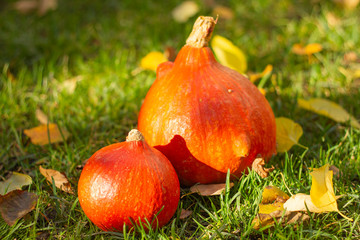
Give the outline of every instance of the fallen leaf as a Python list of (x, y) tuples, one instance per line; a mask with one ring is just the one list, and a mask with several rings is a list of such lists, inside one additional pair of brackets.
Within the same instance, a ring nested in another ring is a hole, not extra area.
[(47, 179), (47, 181), (51, 183), (51, 185), (54, 179), (55, 186), (65, 192), (73, 194), (74, 193), (68, 180), (65, 174), (61, 173), (58, 171), (51, 169), (46, 169), (39, 166), (40, 173)]
[(36, 0), (21, 0), (14, 3), (14, 9), (23, 14), (25, 14), (35, 10), (38, 6), (38, 1)]
[(300, 44), (294, 44), (292, 48), (292, 52), (298, 55), (310, 55), (321, 51), (322, 49), (322, 45), (318, 43), (312, 43), (305, 46), (305, 47)]
[(169, 46), (169, 47), (166, 48), (164, 52), (164, 57), (169, 61), (174, 62), (176, 58), (177, 54), (175, 48)]
[(39, 0), (38, 5), (38, 15), (42, 16), (43, 15), (47, 13), (47, 12), (51, 10), (55, 10), (57, 7), (57, 0)]
[(57, 0), (21, 0), (14, 3), (14, 9), (21, 13), (25, 14), (33, 11), (37, 10), (38, 15), (41, 16), (45, 14), (49, 11), (51, 10), (55, 10), (57, 7)]
[(76, 88), (78, 82), (80, 82), (83, 78), (83, 76), (79, 75), (66, 80), (59, 84), (57, 88), (59, 92), (60, 91), (65, 91), (69, 94), (73, 94)]
[(328, 212), (335, 211), (348, 220), (352, 221), (353, 220), (343, 215), (338, 209), (337, 204), (337, 199), (342, 196), (335, 196), (332, 179), (333, 177), (333, 172), (329, 168), (329, 164), (325, 164), (325, 165), (319, 168), (314, 168), (310, 174), (312, 177), (312, 185), (310, 191), (310, 195), (305, 194), (301, 193), (294, 195), (288, 200), (284, 203), (283, 207), (288, 211), (308, 211), (318, 213)]
[(276, 221), (284, 225), (287, 224), (293, 224), (308, 219), (307, 215), (303, 213), (293, 213), (289, 211), (284, 211), (284, 203), (289, 199), (288, 195), (275, 186), (268, 186), (264, 188), (262, 195), (262, 200), (260, 205), (259, 203), (259, 211), (257, 215), (252, 222), (254, 229), (259, 229), (262, 227), (269, 226), (269, 227), (275, 224)]
[(234, 12), (231, 8), (219, 5), (217, 5), (213, 8), (213, 12), (212, 15), (215, 16), (219, 15), (220, 18), (223, 19), (229, 20), (234, 18)]
[(313, 99), (306, 100), (302, 99), (298, 99), (298, 105), (302, 108), (330, 118), (337, 122), (345, 123), (349, 121), (352, 126), (356, 128), (360, 128), (360, 125), (358, 121), (343, 108), (339, 105), (333, 102), (326, 99), (316, 98), (311, 98)]
[(246, 55), (236, 46), (229, 40), (221, 36), (217, 35), (215, 35), (211, 41), (211, 45), (216, 56), (218, 60), (221, 64), (237, 71), (241, 73), (245, 72), (247, 68), (247, 64)]
[[(226, 183), (221, 183), (219, 184), (198, 184), (191, 187), (190, 190), (191, 193), (197, 193), (202, 196), (207, 196), (220, 195), (226, 188)], [(230, 189), (233, 185), (234, 187), (234, 183), (230, 183)]]
[(35, 112), (37, 120), (42, 124), (48, 124), (49, 122), (47, 115), (42, 111), (40, 109), (36, 109), (36, 112)]
[(173, 17), (175, 21), (182, 23), (187, 21), (188, 19), (192, 17), (197, 13), (198, 13), (199, 9), (198, 5), (193, 1), (185, 1), (173, 9), (172, 14)]
[(290, 199), (285, 202), (284, 205), (284, 209), (286, 209), (288, 211), (307, 211), (307, 208), (310, 212), (314, 212), (318, 213), (322, 212), (321, 209), (317, 208), (311, 200), (311, 196), (303, 193), (299, 193), (290, 197)]
[(310, 192), (311, 200), (317, 208), (324, 212), (329, 211), (338, 211), (336, 199), (333, 187), (333, 171), (329, 170), (329, 164), (325, 164), (325, 165), (319, 168), (314, 168), (310, 174), (312, 177), (312, 184)]
[(304, 213), (300, 212), (294, 212), (279, 210), (272, 212), (269, 214), (259, 214), (254, 218), (252, 222), (253, 226), (254, 229), (258, 230), (263, 227), (268, 226), (268, 227), (273, 226), (276, 222), (279, 224), (285, 225), (290, 224), (296, 224), (302, 222), (304, 222), (310, 219), (308, 215)]
[(336, 16), (333, 13), (329, 12), (326, 15), (326, 19), (328, 23), (329, 26), (331, 27), (335, 27), (340, 24), (341, 20)]
[(278, 202), (274, 202), (276, 203), (263, 204), (259, 204), (259, 214), (269, 214), (275, 211), (282, 210), (284, 209), (283, 206), (284, 203)]
[(179, 219), (184, 219), (190, 216), (193, 212), (194, 211), (183, 209), (181, 209), (181, 213), (180, 214)]
[(340, 172), (339, 168), (335, 167), (337, 166), (332, 165), (330, 167), (329, 165), (329, 170), (333, 171), (334, 176), (338, 179), (340, 178)]
[(38, 196), (35, 194), (30, 192), (19, 190), (14, 190), (3, 196), (0, 196), (0, 210), (2, 217), (7, 224), (11, 226), (15, 224), (16, 221), (24, 216), (35, 208), (37, 202)]
[(275, 119), (276, 121), (276, 133), (277, 151), (278, 153), (285, 152), (289, 150), (290, 150), (293, 145), (298, 144), (298, 140), (299, 140), (303, 133), (302, 127), (297, 123), (296, 123), (292, 120), (284, 117), (280, 117)]
[(335, 3), (344, 8), (351, 10), (356, 8), (360, 1), (358, 0), (333, 0)]
[(149, 53), (144, 57), (142, 58), (140, 63), (140, 67), (144, 69), (156, 71), (158, 65), (161, 63), (168, 61), (163, 53), (155, 51)]
[(259, 90), (261, 94), (265, 96), (266, 94), (266, 89), (262, 88), (260, 88), (258, 87)]
[(62, 142), (67, 139), (70, 135), (65, 129), (61, 129), (61, 133), (57, 124), (51, 123), (47, 124), (44, 124), (34, 128), (24, 130), (25, 135), (26, 135), (30, 138), (32, 143), (38, 145), (44, 145), (52, 143)]
[(4, 195), (12, 191), (17, 189), (21, 189), (24, 186), (30, 185), (32, 183), (32, 179), (29, 175), (23, 174), (22, 173), (12, 172), (12, 174), (9, 178), (2, 182), (0, 182), (0, 195)]
[(344, 63), (347, 64), (353, 63), (358, 61), (359, 59), (359, 58), (356, 53), (357, 52), (351, 51), (346, 53), (345, 53), (343, 57)]
[(260, 79), (265, 76), (269, 74), (271, 74), (272, 70), (273, 70), (273, 66), (270, 64), (268, 64), (263, 71), (264, 72), (259, 73), (249, 74), (249, 78), (251, 82), (255, 82), (256, 80)]
[(287, 201), (289, 198), (288, 194), (287, 194), (275, 186), (266, 186), (263, 191), (262, 195), (262, 199), (261, 203), (264, 204), (272, 203), (275, 202), (279, 202), (283, 203)]
[(262, 157), (258, 157), (253, 161), (252, 166), (252, 170), (253, 170), (260, 175), (260, 177), (264, 178), (268, 176), (270, 171), (271, 173), (275, 168), (273, 166), (270, 168), (264, 168), (265, 162), (265, 161)]

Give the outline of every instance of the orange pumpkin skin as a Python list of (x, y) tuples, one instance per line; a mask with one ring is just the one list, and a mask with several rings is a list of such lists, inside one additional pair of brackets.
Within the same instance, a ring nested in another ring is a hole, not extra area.
[(99, 150), (88, 160), (81, 174), (78, 185), (78, 196), (81, 207), (89, 219), (100, 228), (105, 231), (123, 231), (124, 224), (130, 228), (134, 225), (131, 221), (138, 223), (140, 219), (142, 224), (146, 224), (146, 218), (149, 222), (153, 222), (152, 227), (160, 227), (166, 224), (174, 214), (177, 208), (180, 197), (180, 190), (179, 181), (175, 171), (168, 159), (159, 151), (150, 147), (145, 141), (129, 141), (110, 145)]
[(271, 108), (266, 99), (255, 86), (247, 78), (235, 71), (223, 66), (216, 61), (212, 52), (208, 47), (195, 47), (186, 44), (180, 51), (174, 63), (167, 62), (159, 65), (157, 72), (157, 77), (146, 96), (140, 111), (138, 119), (138, 127), (150, 145), (160, 150), (172, 163), (179, 177), (181, 185), (190, 186), (196, 183), (217, 183), (225, 181), (227, 172), (229, 169), (233, 177), (240, 177), (243, 171), (250, 167), (255, 158), (259, 155), (268, 160), (276, 151), (276, 131), (275, 118)]

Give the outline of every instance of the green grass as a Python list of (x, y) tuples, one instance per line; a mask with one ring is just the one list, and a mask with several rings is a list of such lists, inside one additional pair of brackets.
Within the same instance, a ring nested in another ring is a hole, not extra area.
[[(183, 189), (179, 208), (192, 210), (193, 214), (185, 219), (179, 219), (180, 210), (166, 227), (147, 233), (141, 230), (124, 234), (102, 232), (88, 220), (81, 209), (76, 195), (67, 194), (49, 185), (38, 169), (39, 165), (65, 172), (75, 189), (81, 172), (77, 168), (97, 150), (109, 144), (124, 140), (128, 131), (136, 126), (138, 113), (143, 98), (155, 78), (155, 73), (148, 71), (132, 74), (144, 54), (154, 50), (162, 51), (167, 46), (172, 46), (179, 50), (184, 43), (191, 29), (194, 17), (184, 24), (173, 22), (170, 12), (180, 2), (170, 1), (162, 3), (155, 1), (60, 1), (57, 9), (40, 17), (35, 14), (22, 15), (13, 10), (12, 5), (15, 1), (8, 1), (0, 7), (0, 115), (0, 174), (4, 179), (12, 171), (23, 172), (33, 177), (33, 183), (28, 190), (40, 196), (35, 210), (11, 227), (0, 219), (0, 239), (210, 239), (360, 239), (360, 131), (299, 108), (296, 103), (298, 98), (321, 97), (337, 102), (356, 117), (360, 118), (360, 89), (353, 83), (357, 80), (343, 73), (342, 69), (359, 68), (355, 63), (346, 63), (343, 59), (344, 54), (353, 51), (360, 57), (359, 7), (353, 11), (344, 10), (330, 1), (231, 1), (222, 3), (234, 9), (235, 17), (232, 21), (220, 19), (214, 32), (230, 39), (247, 54), (250, 71), (257, 72), (262, 71), (268, 63), (274, 65), (274, 75), (264, 86), (268, 92), (266, 96), (276, 116), (283, 116), (293, 119), (303, 127), (304, 133), (299, 142), (309, 149), (294, 146), (288, 153), (276, 155), (269, 163), (277, 168), (267, 179), (261, 179), (255, 172), (243, 177), (231, 188), (220, 196), (204, 197), (188, 193), (189, 189)], [(344, 195), (338, 202), (340, 211), (355, 221), (349, 222), (336, 213), (312, 214), (308, 224), (300, 225), (295, 228), (291, 225), (276, 225), (273, 229), (257, 231), (252, 228), (251, 221), (256, 216), (263, 188), (268, 185), (276, 185), (285, 191), (309, 193), (311, 182), (308, 167), (321, 167), (325, 163), (336, 165), (341, 171), (341, 179), (333, 179), (336, 195)], [(39, 125), (34, 112), (39, 108), (45, 112), (52, 121), (67, 129), (72, 135), (68, 142), (41, 147), (32, 144), (22, 131)], [(325, 49), (310, 59), (290, 53), (294, 43), (306, 43), (320, 42)], [(82, 76), (73, 94), (58, 88), (66, 80), (78, 76)], [(341, 20), (337, 26), (330, 26), (326, 18), (330, 12)], [(200, 2), (202, 15), (210, 14), (211, 10)]]

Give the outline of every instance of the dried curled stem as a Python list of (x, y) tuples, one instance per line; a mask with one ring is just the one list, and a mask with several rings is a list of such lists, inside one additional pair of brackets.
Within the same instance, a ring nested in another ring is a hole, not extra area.
[(193, 47), (200, 48), (208, 46), (208, 42), (210, 41), (212, 34), (213, 31), (218, 19), (214, 20), (214, 17), (200, 16), (195, 22), (192, 31), (189, 36), (186, 42), (186, 44), (191, 46)]
[(144, 141), (144, 138), (141, 132), (136, 129), (132, 129), (128, 134), (127, 138), (126, 136), (126, 140), (127, 142), (134, 141)]

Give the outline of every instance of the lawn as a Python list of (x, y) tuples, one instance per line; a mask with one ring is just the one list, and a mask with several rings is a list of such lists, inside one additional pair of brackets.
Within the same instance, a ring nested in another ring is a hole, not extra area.
[[(76, 192), (77, 184), (83, 163), (97, 150), (109, 144), (124, 141), (129, 130), (136, 127), (138, 114), (143, 100), (155, 77), (155, 72), (150, 70), (139, 70), (139, 62), (150, 51), (163, 51), (170, 46), (179, 51), (189, 34), (196, 16), (183, 23), (174, 21), (171, 12), (181, 1), (95, 1), (67, 0), (59, 1), (56, 8), (40, 15), (35, 12), (24, 14), (13, 8), (16, 1), (7, 0), (0, 7), (0, 175), (4, 181), (13, 171), (31, 175), (33, 183), (25, 189), (39, 196), (35, 209), (11, 226), (0, 220), (0, 239), (7, 239), (311, 239), (360, 239), (360, 130), (350, 126), (349, 122), (341, 123), (299, 107), (297, 103), (298, 99), (321, 98), (330, 100), (340, 105), (356, 118), (360, 120), (360, 21), (359, 8), (347, 9), (331, 1), (308, 0), (294, 1), (272, 1), (268, 0), (252, 1), (222, 1), (216, 2), (233, 10), (234, 17), (230, 20), (220, 17), (214, 32), (229, 39), (247, 55), (248, 73), (263, 71), (268, 64), (273, 65), (272, 76), (262, 84), (275, 116), (289, 118), (301, 125), (304, 133), (298, 142), (305, 147), (294, 145), (289, 151), (275, 155), (267, 165), (276, 167), (267, 178), (261, 178), (255, 171), (245, 175), (221, 195), (207, 197), (189, 193), (189, 188), (182, 188), (180, 204), (174, 217), (165, 227), (146, 233), (142, 230), (124, 233), (105, 233), (90, 222), (80, 207)], [(309, 193), (311, 185), (310, 168), (318, 168), (327, 163), (336, 166), (340, 172), (339, 177), (334, 177), (335, 195), (344, 195), (337, 201), (339, 210), (354, 221), (349, 221), (335, 212), (321, 213), (309, 213), (310, 221), (296, 225), (278, 224), (271, 228), (255, 230), (251, 224), (258, 212), (264, 186), (275, 185), (287, 193)], [(40, 125), (36, 115), (37, 108), (45, 113), (50, 121), (67, 130), (71, 135), (65, 142), (41, 146), (32, 143), (23, 131)], [(65, 173), (76, 193), (69, 194), (48, 183), (39, 170), (39, 166)], [(320, 43), (323, 51), (308, 56), (299, 55), (292, 52), (293, 44)], [(196, 1), (201, 8), (197, 15), (212, 15), (212, 9), (208, 1)], [(180, 219), (181, 209), (191, 210), (192, 214), (184, 219)], [(67, 83), (77, 81), (74, 90)]]

